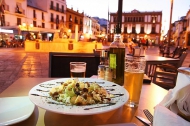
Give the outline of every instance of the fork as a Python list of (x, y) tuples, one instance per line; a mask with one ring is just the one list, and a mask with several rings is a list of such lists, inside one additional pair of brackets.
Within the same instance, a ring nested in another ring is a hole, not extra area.
[(150, 110), (144, 109), (143, 111), (145, 115), (151, 123), (152, 125), (153, 121), (153, 115), (148, 111)]

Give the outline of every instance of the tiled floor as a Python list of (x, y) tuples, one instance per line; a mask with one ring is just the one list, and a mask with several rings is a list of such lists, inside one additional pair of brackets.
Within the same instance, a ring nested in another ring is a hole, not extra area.
[[(48, 77), (49, 62), (49, 58), (48, 53), (30, 52), (26, 52), (25, 53), (24, 48), (0, 48), (0, 93), (8, 87), (16, 80), (21, 77), (25, 78), (29, 78), (38, 77), (44, 78)], [(149, 55), (159, 55), (158, 47), (149, 47), (148, 50), (144, 51)], [(187, 52), (189, 53), (184, 62), (183, 65), (184, 66), (188, 67), (190, 63), (190, 51)]]

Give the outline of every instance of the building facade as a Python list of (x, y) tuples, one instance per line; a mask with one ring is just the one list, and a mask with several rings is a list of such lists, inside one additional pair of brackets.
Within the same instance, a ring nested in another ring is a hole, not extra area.
[(169, 44), (179, 46), (183, 46), (183, 45), (185, 41), (187, 23), (186, 16), (184, 16), (179, 19), (181, 20), (176, 21), (172, 24), (171, 39), (171, 43)]
[(190, 11), (189, 9), (186, 15), (186, 28), (185, 41), (185, 47), (186, 45), (189, 49), (190, 45)]
[[(77, 11), (73, 10), (73, 8), (69, 9), (66, 4), (66, 0), (11, 0), (2, 0), (2, 5), (4, 9), (3, 13), (0, 12), (2, 18), (0, 23), (2, 28), (6, 29), (13, 30), (12, 37), (12, 38), (18, 36), (23, 38), (20, 39), (25, 39), (28, 33), (30, 33), (34, 35), (34, 37), (39, 39), (46, 40), (52, 40), (53, 38), (53, 34), (56, 32), (60, 32), (60, 28), (61, 30), (62, 28), (64, 33), (66, 28), (67, 29), (66, 34), (67, 37), (75, 38), (73, 37), (76, 36), (75, 31), (81, 36), (84, 34), (88, 33), (88, 38), (94, 38), (95, 35), (99, 34), (100, 28), (100, 24), (99, 26), (98, 21), (90, 17), (84, 15), (84, 12), (80, 13), (79, 13), (78, 9)], [(7, 37), (1, 35), (0, 39), (10, 38), (9, 36)], [(76, 30), (76, 26), (77, 24), (77, 28)]]
[[(134, 42), (139, 41), (143, 39), (145, 39), (149, 40), (149, 43), (152, 44), (158, 44), (160, 40), (162, 23), (162, 11), (154, 12), (156, 11), (148, 12), (141, 12), (137, 10), (133, 10), (130, 12), (123, 12), (122, 15), (122, 24), (121, 28), (123, 38), (123, 42), (128, 42), (128, 38), (132, 38)], [(110, 13), (109, 30), (108, 41), (113, 41), (113, 34), (114, 34), (117, 23), (117, 13)]]
[[(66, 18), (66, 1), (64, 0), (13, 0), (2, 0), (2, 5), (4, 9), (1, 20), (1, 28), (6, 29), (13, 30), (13, 36), (15, 37), (20, 34), (22, 36), (26, 36), (27, 33), (30, 32), (34, 33), (36, 38), (37, 38), (38, 34), (39, 33), (41, 39), (47, 39), (52, 38), (53, 34), (54, 33), (59, 31), (58, 28), (61, 21), (65, 22)], [(5, 39), (3, 38), (1, 37), (1, 39)]]
[(69, 9), (68, 7), (66, 10), (66, 22), (65, 22), (67, 29), (68, 27), (69, 32), (73, 33), (72, 34), (72, 38), (76, 37), (75, 36), (75, 32), (80, 33), (78, 34), (82, 33), (83, 29), (83, 21), (84, 15), (83, 11), (82, 13), (79, 13), (78, 9), (77, 11), (73, 10), (73, 8)]

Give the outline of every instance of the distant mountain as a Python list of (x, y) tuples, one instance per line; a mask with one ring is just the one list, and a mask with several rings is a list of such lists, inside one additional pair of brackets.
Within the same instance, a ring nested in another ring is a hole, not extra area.
[(108, 20), (103, 18), (96, 17), (92, 17), (97, 20), (98, 20), (98, 23), (102, 26), (108, 25), (107, 24)]

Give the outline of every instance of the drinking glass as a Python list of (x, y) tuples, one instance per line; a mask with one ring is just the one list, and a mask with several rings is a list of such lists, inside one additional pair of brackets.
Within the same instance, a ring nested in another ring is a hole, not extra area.
[(71, 78), (85, 78), (86, 68), (86, 62), (70, 62), (70, 72)]
[(143, 83), (144, 71), (146, 63), (145, 59), (142, 57), (135, 57), (130, 56), (126, 57), (125, 58), (125, 64), (124, 81), (124, 87), (129, 93), (129, 99), (127, 103), (125, 104), (131, 107), (136, 107), (138, 106), (141, 92), (142, 85)]

